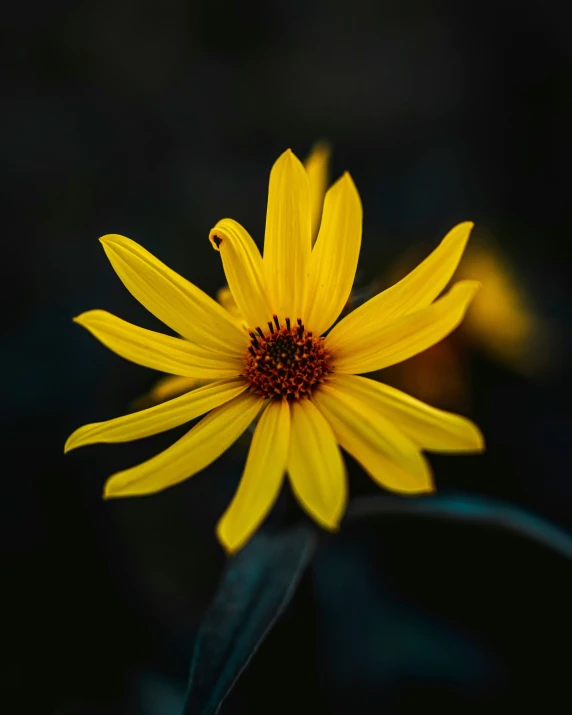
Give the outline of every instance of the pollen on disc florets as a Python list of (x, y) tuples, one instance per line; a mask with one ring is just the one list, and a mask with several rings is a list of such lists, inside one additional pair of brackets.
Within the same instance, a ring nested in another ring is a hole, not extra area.
[(260, 327), (250, 333), (251, 343), (245, 358), (245, 369), (244, 374), (250, 382), (253, 391), (266, 397), (280, 397), (291, 400), (309, 396), (314, 388), (323, 381), (330, 370), (328, 364), (328, 355), (325, 349), (323, 338), (313, 336), (311, 331), (306, 330), (300, 318), (294, 327), (288, 317), (285, 321), (285, 325), (281, 325), (278, 317), (274, 316), (273, 322), (268, 322), (268, 328), (263, 331)]

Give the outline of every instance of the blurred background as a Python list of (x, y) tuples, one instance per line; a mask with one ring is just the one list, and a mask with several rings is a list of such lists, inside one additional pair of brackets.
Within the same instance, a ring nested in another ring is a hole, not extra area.
[[(99, 307), (148, 328), (159, 326), (122, 286), (105, 258), (97, 237), (113, 231), (132, 238), (212, 295), (224, 282), (220, 261), (207, 242), (209, 228), (223, 216), (237, 219), (262, 241), (268, 176), (273, 161), (289, 146), (302, 159), (320, 138), (332, 145), (332, 179), (349, 169), (364, 204), (364, 240), (357, 283), (364, 293), (387, 286), (427, 254), (457, 221), (475, 221), (474, 244), (459, 271), (484, 282), (483, 296), (464, 326), (440, 346), (378, 377), (433, 403), (474, 417), (484, 430), (489, 448), (484, 457), (432, 458), (438, 487), (499, 498), (529, 509), (572, 530), (570, 403), (569, 277), (572, 74), (570, 35), (562, 3), (342, 0), (146, 2), (53, 0), (49, 3), (12, 3), (3, 19), (7, 55), (2, 103), (4, 194), (3, 330), (1, 352), (4, 456), (2, 510), (2, 687), (14, 713), (169, 715), (179, 712), (194, 631), (214, 591), (225, 558), (212, 533), (239, 477), (246, 444), (240, 442), (214, 467), (157, 497), (103, 503), (100, 492), (107, 475), (147, 458), (176, 439), (173, 433), (127, 445), (90, 447), (63, 458), (64, 439), (79, 425), (124, 414), (159, 376), (119, 359), (70, 321), (75, 314)], [(429, 705), (451, 713), (495, 712), (535, 704), (550, 712), (568, 698), (566, 656), (572, 634), (569, 612), (572, 583), (569, 565), (547, 551), (493, 531), (396, 519), (348, 527), (322, 551), (291, 607), (229, 700), (227, 712), (413, 713)], [(353, 466), (352, 494), (369, 488)]]

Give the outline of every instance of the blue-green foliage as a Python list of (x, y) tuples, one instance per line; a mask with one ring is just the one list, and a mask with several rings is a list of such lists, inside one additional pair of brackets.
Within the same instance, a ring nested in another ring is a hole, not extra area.
[[(336, 683), (342, 691), (344, 677), (350, 689), (356, 681), (374, 682), (381, 687), (404, 677), (476, 688), (487, 687), (498, 675), (498, 665), (485, 646), (445, 621), (441, 621), (402, 601), (384, 576), (383, 567), (371, 560), (363, 549), (332, 537), (326, 538), (326, 546), (314, 560), (318, 534), (313, 524), (306, 522), (287, 527), (261, 530), (244, 549), (229, 561), (216, 596), (199, 630), (192, 661), (185, 714), (214, 715), (293, 597), (307, 567), (312, 565), (314, 588), (322, 650), (327, 660), (320, 665), (325, 672), (335, 673)], [(414, 499), (381, 495), (358, 498), (350, 504), (342, 530), (343, 535), (362, 522), (380, 523), (408, 518), (419, 524), (419, 518), (436, 521), (443, 525), (452, 522), (486, 528), (490, 539), (491, 529), (520, 537), (572, 561), (572, 536), (549, 522), (514, 505), (487, 498), (460, 494), (442, 494)]]

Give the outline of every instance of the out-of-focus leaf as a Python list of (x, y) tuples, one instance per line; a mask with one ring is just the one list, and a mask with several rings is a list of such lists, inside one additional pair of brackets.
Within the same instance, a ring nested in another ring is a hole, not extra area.
[(480, 524), (503, 529), (541, 544), (567, 558), (572, 560), (572, 535), (548, 521), (513, 504), (475, 495), (450, 493), (446, 494), (442, 493), (434, 496), (410, 498), (404, 498), (385, 495), (366, 496), (354, 499), (349, 505), (346, 517), (347, 520), (378, 515), (413, 516), (436, 519), (442, 519), (465, 523)]
[(239, 677), (262, 642), (291, 600), (302, 576), (314, 553), (317, 540), (317, 532), (311, 523), (302, 523), (279, 530), (259, 531), (245, 547), (229, 561), (214, 599), (198, 631), (191, 665), (185, 710), (186, 715), (215, 715)]
[[(384, 711), (381, 704), (385, 696), (390, 703), (392, 697), (406, 689), (416, 690), (430, 684), (436, 688), (451, 688), (475, 694), (481, 689), (487, 691), (498, 672), (491, 649), (472, 635), (469, 629), (463, 630), (459, 622), (449, 622), (425, 603), (416, 603), (415, 594), (400, 591), (394, 580), (395, 570), (388, 561), (379, 560), (379, 546), (373, 538), (375, 532), (358, 532), (355, 520), (335, 543), (331, 543), (318, 553), (312, 564), (314, 593), (320, 637), (320, 676), (326, 693), (328, 713), (356, 712), (362, 715)], [(408, 527), (402, 524), (398, 530), (394, 519), (393, 529), (384, 530), (385, 537), (403, 533)]]

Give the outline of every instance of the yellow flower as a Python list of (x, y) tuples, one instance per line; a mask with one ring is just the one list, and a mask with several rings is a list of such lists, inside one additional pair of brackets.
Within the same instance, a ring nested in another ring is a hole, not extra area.
[(458, 281), (445, 296), (436, 301), (458, 265), (473, 224), (463, 223), (454, 228), (434, 251), (406, 278), (353, 311), (332, 328), (349, 298), (361, 244), (362, 210), (359, 195), (349, 174), (345, 174), (327, 191), (318, 237), (312, 249), (311, 196), (307, 171), (289, 149), (277, 161), (271, 171), (263, 257), (246, 229), (231, 219), (223, 219), (210, 231), (210, 242), (220, 254), (228, 284), (241, 318), (235, 316), (131, 240), (114, 234), (100, 239), (111, 264), (128, 290), (152, 313), (183, 338), (172, 337), (139, 328), (101, 310), (88, 311), (74, 319), (109, 348), (128, 360), (181, 377), (215, 380), (174, 399), (136, 413), (79, 428), (67, 440), (65, 451), (96, 442), (124, 442), (156, 434), (209, 413), (169, 448), (144, 463), (113, 475), (105, 484), (104, 497), (120, 497), (155, 493), (181, 482), (215, 461), (257, 419), (245, 468), (236, 495), (217, 525), (218, 538), (230, 553), (240, 548), (268, 514), (281, 488), (286, 473), (299, 503), (324, 528), (337, 530), (347, 502), (347, 479), (340, 446), (353, 456), (379, 485), (407, 495), (433, 490), (431, 470), (421, 451), (472, 452), (483, 450), (483, 438), (477, 427), (465, 418), (438, 410), (378, 382), (358, 376), (400, 362), (436, 344), (459, 324), (480, 284), (473, 281)]

